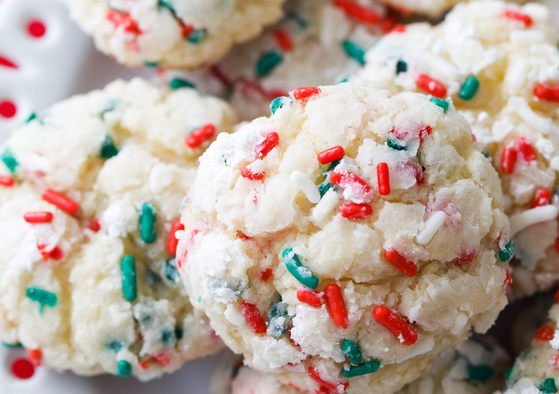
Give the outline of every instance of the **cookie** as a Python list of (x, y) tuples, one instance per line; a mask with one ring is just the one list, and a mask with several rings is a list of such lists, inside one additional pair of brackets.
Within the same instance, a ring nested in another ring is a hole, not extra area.
[(497, 173), (474, 146), (468, 123), (451, 107), (445, 109), (427, 96), (414, 93), (395, 94), (363, 84), (344, 83), (334, 86), (298, 88), (289, 96), (271, 102), (272, 117), (258, 119), (241, 127), (234, 135), (221, 134), (200, 159), (199, 171), (189, 194), (189, 203), (181, 219), (185, 226), (177, 252), (177, 264), (194, 306), (205, 311), (213, 328), (233, 351), (244, 356), (248, 366), (272, 374), (305, 390), (315, 391), (325, 387), (335, 393), (394, 392), (427, 371), (432, 360), (449, 346), (463, 342), (471, 328), (483, 333), (506, 303), (507, 265), (498, 256), (508, 243), (508, 227)]
[(264, 27), (277, 21), (282, 15), (282, 0), (144, 0), (131, 2), (122, 0), (65, 0), (72, 17), (86, 33), (93, 37), (97, 48), (102, 52), (113, 57), (119, 62), (128, 66), (138, 67), (143, 65), (151, 67), (158, 65), (181, 68), (193, 68), (214, 63), (226, 54), (229, 49), (236, 44), (245, 42), (259, 35)]
[[(460, 3), (466, 2), (468, 0), (379, 0), (382, 2), (390, 5), (404, 12), (413, 12), (422, 14), (434, 18), (440, 17), (443, 13)], [(518, 3), (526, 2), (526, 0), (511, 0)]]
[(506, 212), (511, 218), (513, 242), (507, 252), (509, 258), (515, 255), (513, 293), (517, 296), (532, 294), (537, 291), (551, 288), (559, 279), (559, 268), (555, 262), (559, 254), (556, 244), (559, 237), (557, 218), (559, 204), (554, 193), (559, 167), (559, 142), (557, 137), (559, 129), (559, 52), (556, 47), (558, 30), (552, 24), (548, 9), (539, 4), (528, 4), (521, 7), (499, 1), (477, 1), (457, 6), (440, 25), (434, 27), (424, 24), (406, 25), (406, 31), (387, 35), (367, 53), (367, 66), (357, 77), (396, 91), (416, 91), (430, 94), (447, 105), (451, 102), (470, 122), (479, 147), (499, 172), (506, 200)]
[(175, 93), (135, 78), (130, 82), (117, 81), (100, 90), (66, 100), (43, 112), (32, 116), (26, 124), (16, 130), (3, 148), (0, 182), (0, 233), (4, 240), (0, 245), (0, 341), (25, 346), (34, 362), (53, 368), (87, 375), (109, 373), (147, 380), (178, 369), (185, 361), (219, 350), (221, 344), (200, 311), (193, 310), (180, 282), (174, 258), (176, 243), (173, 233), (182, 227), (178, 221), (184, 197), (194, 178), (199, 156), (219, 131), (231, 131), (236, 121), (233, 111), (221, 100), (203, 96), (189, 88)]
[(177, 84), (181, 81), (192, 84), (202, 91), (226, 97), (242, 119), (247, 120), (269, 115), (269, 101), (299, 87), (335, 84), (345, 79), (363, 65), (365, 51), (386, 31), (392, 29), (396, 22), (396, 14), (373, 0), (368, 0), (359, 3), (348, 0), (291, 0), (286, 3), (286, 16), (257, 39), (233, 49), (224, 59), (207, 71), (183, 72), (169, 71), (164, 74), (164, 80), (171, 84)]

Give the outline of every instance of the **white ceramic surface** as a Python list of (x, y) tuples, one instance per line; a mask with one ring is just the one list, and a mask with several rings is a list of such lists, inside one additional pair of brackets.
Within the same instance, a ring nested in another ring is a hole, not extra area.
[[(98, 88), (119, 77), (127, 79), (139, 74), (152, 79), (154, 74), (150, 71), (130, 70), (118, 65), (112, 60), (95, 51), (91, 42), (70, 20), (64, 7), (54, 0), (0, 0), (0, 57), (15, 63), (17, 68), (0, 66), (0, 103), (9, 100), (17, 106), (17, 114), (11, 118), (0, 117), (0, 142), (4, 141), (14, 127), (25, 121), (32, 112), (44, 109), (56, 102), (77, 93), (83, 93)], [(158, 393), (173, 394), (209, 394), (209, 381), (219, 356), (188, 363), (180, 371), (156, 381), (144, 384), (132, 379), (125, 379), (109, 376), (89, 378), (79, 377), (69, 373), (59, 374), (42, 367), (37, 368), (33, 377), (26, 380), (17, 379), (12, 373), (12, 364), (16, 359), (28, 357), (22, 349), (9, 349), (0, 345), (0, 394), (110, 394), (123, 393), (146, 394)], [(34, 20), (40, 20), (46, 27), (46, 33), (40, 38), (32, 37), (28, 32), (28, 23)]]

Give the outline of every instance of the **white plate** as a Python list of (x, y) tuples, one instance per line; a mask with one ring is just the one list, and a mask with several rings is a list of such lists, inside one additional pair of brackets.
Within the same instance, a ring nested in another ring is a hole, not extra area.
[[(17, 68), (2, 66), (0, 61), (0, 103), (10, 101), (18, 108), (15, 116), (8, 118), (0, 115), (0, 143), (6, 139), (11, 129), (25, 121), (31, 113), (47, 108), (56, 102), (77, 93), (83, 93), (98, 88), (119, 77), (127, 79), (140, 74), (152, 80), (154, 74), (149, 71), (130, 70), (118, 65), (111, 59), (95, 51), (90, 40), (71, 22), (64, 7), (53, 0), (0, 0), (0, 59), (9, 59)], [(143, 384), (133, 379), (125, 379), (109, 376), (90, 378), (79, 377), (69, 373), (61, 374), (39, 367), (32, 378), (25, 380), (18, 379), (11, 373), (13, 361), (27, 357), (25, 351), (18, 349), (9, 349), (0, 345), (0, 394), (105, 394), (120, 393), (149, 394), (154, 393), (177, 394), (209, 394), (209, 381), (218, 357), (209, 358), (188, 363), (179, 371), (174, 374), (152, 382)], [(37, 39), (28, 33), (29, 21), (39, 20), (46, 28), (46, 33)]]

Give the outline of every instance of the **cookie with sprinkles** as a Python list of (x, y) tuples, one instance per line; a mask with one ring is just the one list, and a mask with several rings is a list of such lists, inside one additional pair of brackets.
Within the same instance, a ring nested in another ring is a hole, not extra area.
[[(382, 2), (398, 8), (403, 12), (411, 12), (423, 14), (432, 17), (439, 17), (446, 11), (458, 4), (469, 0), (379, 0)], [(526, 0), (511, 0), (511, 2), (522, 3), (528, 2)]]
[(0, 200), (0, 303), (0, 340), (8, 344), (21, 343), (37, 364), (86, 375), (106, 373), (148, 380), (178, 369), (184, 362), (219, 350), (222, 346), (202, 313), (192, 308), (179, 278), (174, 257), (177, 243), (175, 234), (184, 228), (179, 221), (184, 196), (193, 181), (199, 156), (220, 131), (231, 132), (237, 120), (229, 106), (220, 100), (202, 95), (192, 89), (172, 90), (153, 86), (139, 78), (129, 82), (117, 81), (101, 90), (67, 100), (31, 117), (28, 123), (17, 129), (2, 149)]
[(262, 36), (257, 39), (233, 49), (223, 60), (205, 72), (196, 71), (189, 73), (170, 71), (164, 73), (164, 80), (175, 85), (181, 80), (192, 83), (202, 91), (226, 96), (241, 118), (251, 120), (268, 114), (268, 105), (271, 100), (301, 86), (314, 86), (338, 83), (356, 71), (363, 65), (365, 52), (385, 31), (389, 31), (396, 23), (397, 14), (374, 0), (359, 1), (347, 0), (291, 0), (286, 3), (286, 15), (282, 21), (268, 29)]
[(216, 62), (228, 52), (234, 45), (245, 42), (259, 35), (265, 27), (277, 21), (283, 14), (282, 5), (285, 0), (154, 0), (129, 1), (119, 0), (64, 0), (70, 11), (72, 17), (86, 33), (93, 37), (97, 48), (104, 53), (113, 57), (119, 62), (128, 66), (138, 67), (143, 65), (149, 67), (164, 66), (190, 69)]
[[(510, 365), (510, 358), (506, 351), (489, 338), (476, 338), (465, 342), (458, 349), (450, 348), (434, 361), (432, 368), (419, 379), (409, 384), (396, 393), (401, 394), (450, 394), (454, 393), (469, 394), (491, 394), (504, 386), (504, 372)], [(226, 364), (227, 369), (220, 367), (214, 376), (214, 393), (219, 394), (297, 394), (302, 392), (292, 385), (283, 385), (272, 375), (263, 374), (242, 365), (242, 359), (238, 357), (230, 357)], [(222, 386), (224, 382), (228, 385), (224, 388), (216, 389)]]
[[(507, 386), (503, 393), (510, 394), (528, 394), (532, 393), (537, 394), (552, 394), (558, 392), (559, 378), (559, 328), (558, 324), (559, 316), (559, 304), (556, 303), (549, 312), (548, 322), (540, 326), (536, 331), (534, 335), (531, 347), (523, 352), (517, 359), (513, 367), (506, 372)], [(559, 301), (558, 293), (555, 297), (556, 302)]]
[(234, 135), (221, 134), (200, 159), (200, 168), (189, 194), (189, 203), (181, 219), (185, 226), (177, 251), (177, 263), (192, 301), (208, 315), (212, 326), (234, 352), (243, 354), (248, 365), (306, 390), (339, 393), (394, 392), (427, 371), (432, 360), (448, 347), (465, 340), (471, 327), (483, 333), (506, 303), (507, 263), (499, 260), (499, 240), (509, 235), (498, 176), (484, 156), (474, 148), (468, 123), (450, 106), (446, 112), (426, 95), (411, 93), (395, 94), (363, 84), (344, 83), (334, 86), (300, 88), (270, 104), (273, 115), (244, 125)]
[(513, 295), (524, 295), (550, 288), (559, 281), (558, 248), (559, 230), (557, 221), (559, 206), (555, 193), (559, 166), (559, 52), (556, 46), (559, 32), (551, 21), (549, 10), (542, 5), (531, 3), (522, 7), (499, 1), (476, 1), (471, 3), (457, 6), (440, 25), (434, 27), (424, 24), (408, 25), (406, 31), (389, 34), (367, 53), (367, 66), (357, 77), (396, 91), (415, 91), (428, 93), (433, 96), (432, 100), (445, 109), (451, 102), (469, 121), (478, 145), (500, 174), (506, 200), (506, 213), (511, 216), (512, 239), (501, 239), (501, 259), (508, 260), (515, 256), (513, 275)]

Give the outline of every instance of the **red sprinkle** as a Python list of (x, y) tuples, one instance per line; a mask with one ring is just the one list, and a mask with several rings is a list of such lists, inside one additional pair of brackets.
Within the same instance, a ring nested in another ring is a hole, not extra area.
[(185, 24), (181, 21), (180, 20), (181, 31), (181, 35), (184, 39), (188, 38), (193, 31), (194, 31), (194, 26), (189, 24)]
[(275, 132), (269, 132), (266, 136), (264, 141), (256, 147), (256, 155), (258, 159), (262, 159), (268, 155), (270, 151), (278, 145), (280, 141), (279, 135)]
[(363, 189), (362, 192), (365, 195), (371, 194), (372, 190), (370, 186), (363, 179), (357, 175), (353, 173), (349, 172), (333, 171), (330, 175), (330, 182), (332, 185), (339, 186), (345, 189), (353, 184), (359, 185)]
[(541, 84), (536, 86), (534, 90), (534, 94), (537, 98), (541, 100), (548, 101), (559, 102), (559, 86), (550, 85), (546, 84)]
[(0, 66), (9, 68), (18, 69), (19, 67), (18, 65), (8, 58), (1, 55), (0, 56)]
[(509, 146), (504, 148), (502, 152), (501, 159), (501, 167), (502, 171), (506, 174), (513, 174), (514, 170), (517, 159), (517, 150), (513, 147)]
[(253, 171), (247, 166), (248, 167), (244, 167), (241, 171), (241, 176), (247, 179), (252, 180), (262, 180), (265, 176), (265, 170), (260, 173), (251, 172)]
[(402, 318), (390, 309), (383, 305), (379, 305), (373, 311), (373, 316), (377, 322), (381, 324), (395, 336), (404, 344), (409, 346), (413, 345), (417, 342), (418, 336), (417, 332), (413, 328), (406, 320)]
[(223, 84), (225, 85), (229, 85), (232, 83), (231, 82), (226, 74), (223, 70), (219, 65), (214, 65), (209, 68), (210, 73)]
[(14, 179), (8, 176), (0, 175), (0, 185), (7, 187), (9, 187), (13, 186), (14, 182)]
[(126, 32), (138, 35), (142, 33), (136, 21), (128, 14), (119, 12), (111, 8), (106, 15), (106, 19), (113, 24), (114, 28), (118, 28), (122, 27), (122, 29)]
[(520, 136), (516, 138), (515, 144), (516, 148), (523, 156), (525, 160), (529, 162), (535, 160), (536, 158), (536, 154), (533, 148), (529, 142), (524, 137)]
[(432, 95), (438, 98), (444, 99), (447, 94), (447, 88), (440, 82), (432, 78), (425, 74), (419, 74), (416, 80), (416, 84), (422, 89)]
[(262, 281), (267, 282), (273, 277), (273, 270), (271, 269), (267, 269), (261, 272), (261, 277)]
[(44, 36), (47, 30), (46, 27), (42, 21), (38, 20), (31, 20), (27, 25), (27, 30), (30, 36), (31, 36), (35, 38), (40, 38)]
[(342, 217), (349, 219), (365, 219), (372, 215), (373, 211), (372, 207), (367, 204), (361, 204), (349, 203), (347, 204), (342, 204), (339, 209)]
[(397, 268), (408, 277), (413, 277), (417, 275), (418, 269), (416, 264), (408, 260), (397, 252), (397, 251), (393, 249), (388, 249), (390, 250), (385, 250), (385, 259)]
[(239, 307), (239, 311), (245, 318), (247, 323), (251, 328), (253, 332), (258, 334), (262, 334), (266, 333), (267, 328), (266, 323), (256, 305), (248, 303), (243, 301)]
[(45, 189), (42, 194), (42, 198), (46, 201), (71, 214), (77, 213), (79, 209), (79, 205), (73, 200), (51, 189)]
[(50, 212), (28, 212), (24, 214), (24, 220), (28, 223), (36, 224), (39, 223), (49, 223), (51, 222), (53, 218), (53, 214)]
[(306, 103), (311, 97), (315, 95), (320, 94), (321, 90), (317, 87), (300, 87), (302, 88), (298, 88), (293, 91), (293, 96), (298, 102), (302, 103)]
[(313, 307), (320, 307), (322, 304), (322, 298), (317, 292), (313, 291), (309, 291), (301, 289), (300, 288), (297, 292), (297, 298), (300, 302), (304, 303)]
[(556, 292), (554, 296), (555, 301), (558, 302), (559, 302), (559, 290), (557, 291)]
[(17, 112), (17, 108), (15, 104), (11, 101), (9, 100), (5, 100), (0, 102), (0, 116), (6, 118), (11, 118), (15, 116)]
[(166, 248), (168, 253), (175, 256), (178, 243), (178, 239), (175, 237), (175, 233), (180, 230), (184, 230), (185, 226), (178, 220), (172, 223)]
[(393, 33), (402, 33), (406, 31), (406, 25), (400, 24), (398, 24), (394, 26), (390, 32)]
[(538, 190), (533, 201), (531, 205), (531, 208), (548, 205), (551, 199), (552, 195), (552, 194), (549, 190), (544, 188), (545, 189), (542, 189)]
[(28, 356), (31, 360), (34, 366), (41, 366), (43, 357), (42, 352), (40, 349), (29, 349), (28, 351), (27, 349)]
[(506, 270), (506, 276), (504, 282), (504, 286), (507, 287), (511, 285), (513, 281), (511, 276), (509, 270)]
[(15, 360), (12, 364), (11, 369), (13, 375), (19, 379), (24, 380), (30, 379), (34, 375), (35, 371), (35, 366), (28, 359), (20, 358)]
[(318, 154), (317, 158), (318, 158), (319, 163), (324, 165), (343, 158), (345, 154), (344, 148), (340, 146), (336, 146), (325, 150)]
[(503, 14), (506, 18), (511, 19), (522, 22), (526, 27), (530, 27), (533, 23), (532, 18), (528, 15), (515, 10), (505, 10), (504, 14)]
[(160, 353), (153, 356), (154, 361), (155, 361), (159, 364), (164, 367), (168, 366), (171, 362), (171, 358), (169, 354), (165, 353)]
[(349, 383), (335, 383), (327, 381), (323, 379), (315, 368), (311, 366), (308, 371), (309, 377), (322, 386), (327, 389), (335, 393), (343, 393), (349, 387)]
[(214, 137), (216, 133), (216, 127), (212, 124), (207, 124), (197, 129), (187, 136), (185, 141), (188, 146), (193, 149), (201, 146), (205, 142), (206, 142)]
[(343, 10), (346, 14), (355, 19), (361, 22), (369, 24), (377, 24), (381, 19), (379, 15), (375, 12), (359, 4), (352, 1), (346, 0), (335, 0), (334, 3), (335, 6)]
[(285, 30), (278, 28), (274, 30), (273, 34), (276, 41), (280, 47), (283, 51), (291, 51), (293, 47), (293, 42), (291, 38), (287, 33)]
[(391, 191), (390, 186), (389, 173), (389, 169), (387, 163), (379, 163), (377, 166), (377, 176), (378, 182), (379, 194), (384, 196), (389, 195)]
[(554, 329), (550, 326), (546, 324), (544, 324), (537, 329), (533, 338), (544, 341), (549, 341), (553, 339), (554, 337)]
[(94, 232), (98, 232), (101, 228), (101, 226), (98, 219), (97, 218), (93, 219), (88, 228)]
[(347, 311), (341, 289), (338, 284), (329, 284), (324, 291), (324, 296), (326, 304), (329, 310), (333, 321), (336, 326), (346, 329), (348, 327), (349, 323)]

